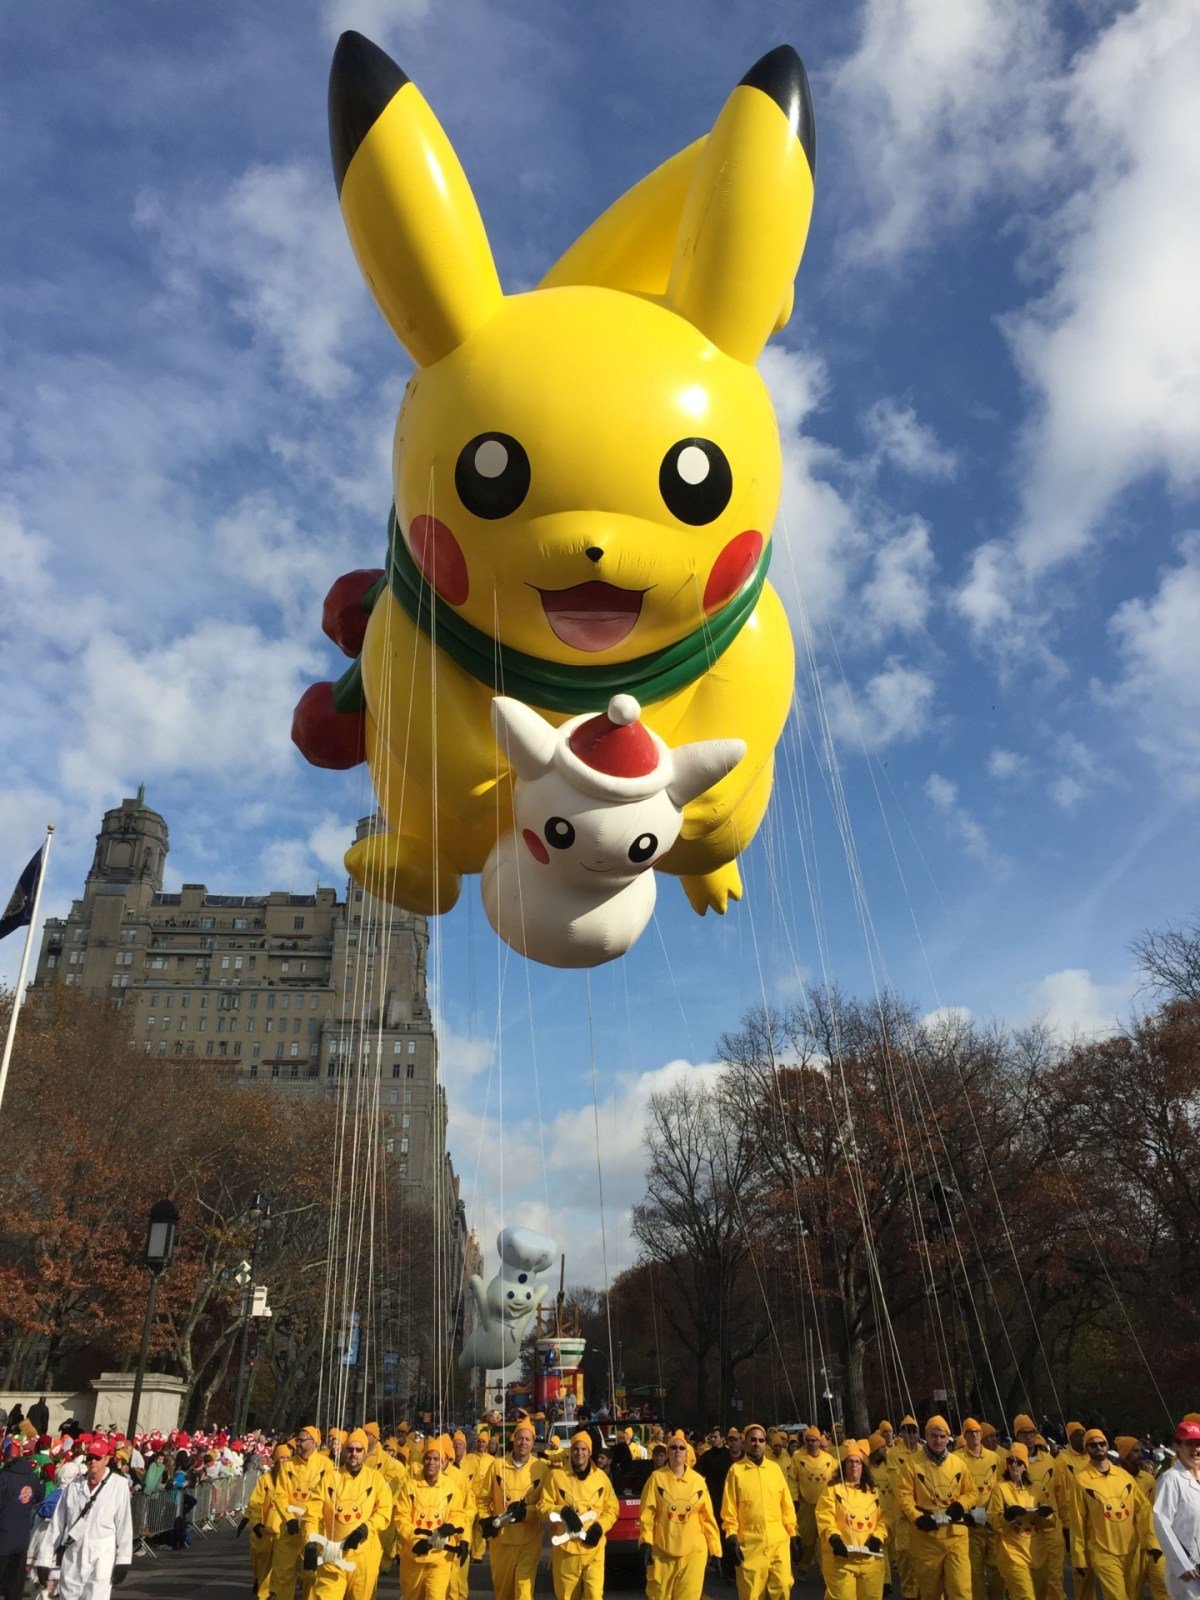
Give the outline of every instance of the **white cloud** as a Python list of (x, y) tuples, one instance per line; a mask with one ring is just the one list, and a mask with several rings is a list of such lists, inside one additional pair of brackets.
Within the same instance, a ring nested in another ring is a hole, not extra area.
[(935, 1035), (943, 1032), (952, 1033), (958, 1028), (972, 1021), (972, 1011), (967, 1007), (955, 1005), (942, 1005), (924, 1015), (920, 1020), (923, 1028)]
[(858, 257), (888, 261), (915, 247), (929, 247), (945, 224), (961, 221), (981, 196), (1045, 170), (1050, 158), (1041, 96), (1051, 57), (1046, 12), (1016, 0), (866, 0), (858, 46), (837, 71), (833, 84), (848, 125), (859, 133), (855, 150), (869, 213), (853, 230), (848, 245)]
[(1118, 1011), (1130, 1001), (1131, 982), (1109, 985), (1098, 984), (1086, 969), (1071, 968), (1048, 974), (1029, 989), (1027, 996), (1027, 1014), (1030, 1020), (1044, 1019), (1053, 1031), (1065, 1039), (1102, 1037), (1115, 1032), (1119, 1024)]
[(994, 851), (983, 827), (960, 802), (957, 784), (937, 773), (931, 773), (925, 784), (925, 793), (942, 819), (950, 835), (958, 840), (969, 856), (1000, 871), (1006, 864)]
[(989, 776), (1000, 781), (1013, 781), (1020, 780), (1028, 776), (1030, 769), (1030, 763), (1027, 757), (1015, 752), (1001, 748), (996, 748), (989, 755), (986, 769)]
[(1113, 686), (1098, 691), (1099, 695), (1128, 714), (1137, 744), (1151, 756), (1165, 774), (1188, 794), (1200, 796), (1200, 535), (1191, 535), (1180, 544), (1181, 562), (1160, 571), (1157, 591), (1147, 599), (1131, 599), (1119, 607), (1109, 623), (1123, 670)]
[(929, 527), (921, 518), (913, 518), (903, 530), (886, 539), (874, 554), (871, 574), (862, 587), (859, 598), (860, 614), (880, 637), (893, 631), (912, 633), (924, 627), (932, 603), (931, 586), (936, 564), (931, 547)]
[(145, 193), (138, 203), (138, 221), (157, 236), (170, 262), (172, 289), (182, 294), (195, 293), (214, 281), (236, 312), (280, 362), (287, 379), (321, 400), (339, 399), (353, 388), (360, 378), (352, 356), (379, 327), (348, 243), (328, 172), (295, 161), (254, 167), (243, 173), (218, 198), (206, 200), (191, 192), (167, 205), (160, 197)]
[(106, 802), (138, 773), (206, 775), (244, 770), (256, 775), (283, 771), (296, 756), (290, 741), (291, 711), (320, 659), (309, 645), (288, 639), (269, 639), (257, 628), (213, 619), (156, 648), (136, 646), (110, 633), (89, 639), (80, 653), (69, 708), (75, 736), (64, 742), (62, 773), (67, 784), (94, 803)]
[(260, 854), (259, 880), (264, 889), (291, 887), (316, 883), (336, 886), (340, 894), (347, 874), (343, 855), (354, 839), (354, 827), (345, 819), (326, 812), (304, 837), (281, 838), (269, 842)]
[(936, 480), (951, 478), (957, 470), (957, 459), (953, 451), (942, 446), (932, 428), (920, 422), (914, 409), (887, 396), (874, 403), (864, 416), (863, 426), (873, 445), (872, 466), (887, 462), (918, 478)]
[(894, 743), (912, 740), (924, 732), (929, 725), (935, 684), (929, 673), (891, 658), (882, 670), (874, 675), (856, 692), (852, 692), (843, 679), (826, 691), (826, 707), (835, 737), (843, 746), (873, 751)]
[(1014, 545), (1024, 573), (1032, 577), (1088, 548), (1120, 491), (1148, 472), (1161, 471), (1177, 485), (1193, 484), (1200, 473), (1200, 437), (1193, 423), (1200, 409), (1200, 208), (1187, 202), (1200, 191), (1200, 149), (1195, 138), (1195, 87), (1200, 71), (1200, 11), (1194, 3), (1170, 7), (1145, 0), (1118, 16), (1073, 66), (1066, 84), (1065, 122), (1073, 156), (1086, 165), (1091, 179), (1046, 226), (1058, 267), (1051, 292), (1010, 321), (1010, 333), (1018, 362), (1037, 399), (1037, 413), (1026, 442), (1026, 475)]
[[(604, 1268), (598, 1217), (596, 1114), (589, 1094), (577, 1104), (560, 1109), (539, 1128), (532, 1119), (512, 1115), (513, 1090), (505, 1087), (506, 1116), (502, 1131), (494, 1108), (499, 1090), (490, 1073), (485, 1085), (479, 1046), (473, 1046), (466, 1067), (452, 1067), (448, 1079), (449, 1143), (462, 1179), (463, 1199), (488, 1255), (485, 1277), (495, 1268), (494, 1239), (501, 1226), (517, 1222), (547, 1231), (567, 1254), (568, 1281), (601, 1286)], [(644, 1195), (645, 1154), (643, 1141), (649, 1097), (684, 1079), (712, 1083), (721, 1069), (715, 1064), (694, 1065), (679, 1059), (635, 1075), (602, 1075), (599, 1120), (609, 1279), (634, 1262), (630, 1231), (632, 1208)], [(463, 1041), (450, 1038), (448, 1057), (461, 1055)], [(530, 1103), (529, 1084), (523, 1083), (520, 1104)]]

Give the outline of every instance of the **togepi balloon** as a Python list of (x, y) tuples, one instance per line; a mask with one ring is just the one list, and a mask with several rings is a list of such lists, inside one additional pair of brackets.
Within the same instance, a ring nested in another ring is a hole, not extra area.
[(724, 777), (746, 753), (743, 740), (704, 741), (672, 750), (639, 721), (640, 706), (632, 696), (614, 696), (606, 712), (572, 718), (558, 729), (521, 702), (499, 696), (492, 705), (498, 741), (514, 772), (514, 829), (500, 836), (484, 867), (480, 886), (488, 919), (496, 933), (524, 956), (558, 967), (590, 967), (623, 955), (643, 932), (657, 900), (653, 868), (679, 837), (684, 806)]
[(553, 721), (605, 709), (614, 693), (633, 694), (668, 745), (740, 735), (746, 758), (687, 805), (680, 836), (656, 867), (677, 876), (700, 913), (741, 896), (737, 857), (757, 831), (770, 795), (775, 747), (790, 704), (795, 663), (783, 608), (765, 579), (782, 472), (777, 426), (755, 359), (788, 317), (812, 206), (815, 138), (808, 84), (799, 57), (786, 45), (763, 57), (734, 89), (712, 129), (625, 194), (584, 233), (531, 293), (503, 294), (478, 210), (456, 155), (421, 94), (392, 60), (359, 34), (339, 40), (330, 78), (331, 144), (342, 209), (356, 256), (382, 312), (417, 364), (396, 425), (388, 570), (339, 579), (326, 604), (325, 629), (356, 662), (337, 684), (314, 685), (298, 705), (292, 735), (311, 761), (335, 767), (368, 760), (387, 832), (359, 841), (346, 855), (350, 873), (374, 895), (427, 914), (447, 909), (511, 823), (511, 773), (490, 726), (493, 694), (515, 697)]

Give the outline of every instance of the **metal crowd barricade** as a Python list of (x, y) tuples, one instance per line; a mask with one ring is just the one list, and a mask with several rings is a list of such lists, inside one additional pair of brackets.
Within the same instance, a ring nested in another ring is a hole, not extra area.
[(196, 1533), (210, 1533), (222, 1518), (233, 1520), (241, 1513), (248, 1491), (242, 1474), (212, 1480), (204, 1480), (188, 1490), (161, 1489), (150, 1495), (134, 1495), (131, 1508), (134, 1526), (134, 1555), (155, 1555), (151, 1541), (172, 1530), (181, 1513), (185, 1496), (194, 1502), (187, 1513)]

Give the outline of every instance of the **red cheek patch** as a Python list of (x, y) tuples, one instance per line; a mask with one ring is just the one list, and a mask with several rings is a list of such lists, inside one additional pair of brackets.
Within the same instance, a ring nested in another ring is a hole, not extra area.
[(448, 526), (433, 516), (422, 514), (413, 518), (409, 532), (410, 545), (418, 567), (437, 595), (451, 605), (462, 605), (468, 597), (469, 585), (466, 561), (460, 545)]
[(531, 855), (541, 864), (548, 864), (549, 860), (548, 849), (538, 835), (530, 829), (524, 829), (521, 835)]
[(707, 611), (720, 607), (733, 597), (753, 573), (763, 550), (763, 536), (755, 530), (748, 530), (739, 534), (727, 544), (718, 556), (709, 574), (703, 598), (703, 609)]

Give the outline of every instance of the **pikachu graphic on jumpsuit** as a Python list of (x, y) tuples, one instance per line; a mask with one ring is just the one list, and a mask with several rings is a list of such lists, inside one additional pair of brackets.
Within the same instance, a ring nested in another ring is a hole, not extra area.
[(791, 703), (795, 661), (784, 608), (765, 578), (781, 484), (779, 429), (755, 360), (788, 317), (812, 208), (816, 134), (804, 65), (788, 45), (769, 52), (735, 86), (711, 131), (637, 183), (580, 236), (531, 292), (503, 293), (479, 210), (452, 146), (417, 88), (384, 52), (357, 33), (344, 33), (336, 48), (328, 89), (332, 156), (347, 233), (379, 309), (416, 364), (396, 423), (388, 568), (339, 578), (325, 603), (325, 630), (354, 662), (338, 683), (313, 685), (297, 705), (292, 736), (311, 762), (339, 768), (367, 760), (386, 829), (357, 841), (345, 858), (352, 876), (369, 892), (414, 912), (443, 913), (457, 901), (463, 874), (479, 874), (498, 835), (512, 826), (511, 773), (491, 728), (493, 695), (517, 697), (557, 725), (622, 693), (637, 696), (648, 724), (668, 745), (733, 736), (746, 741), (747, 757), (687, 806), (680, 837), (656, 867), (679, 877), (695, 910), (723, 912), (743, 892), (737, 862), (762, 820), (772, 787), (773, 753)]

